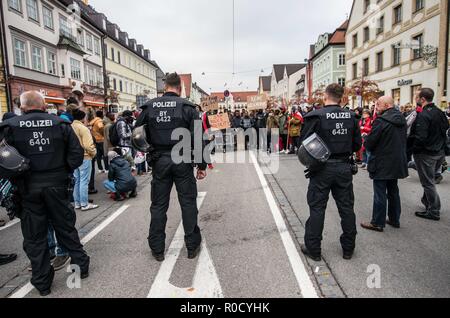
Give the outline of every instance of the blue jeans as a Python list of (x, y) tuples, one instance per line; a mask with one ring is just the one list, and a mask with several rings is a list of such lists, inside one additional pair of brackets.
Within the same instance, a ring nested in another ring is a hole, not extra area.
[(55, 232), (53, 227), (50, 223), (48, 229), (48, 246), (50, 251), (50, 255), (53, 256), (61, 257), (68, 256), (68, 252), (61, 246), (59, 244), (56, 239)]
[(75, 206), (80, 207), (84, 207), (88, 206), (89, 202), (88, 203), (89, 197), (88, 199), (89, 184), (91, 175), (92, 165), (92, 160), (87, 160), (85, 159), (80, 167), (74, 171), (75, 184), (74, 189), (74, 198)]
[(370, 152), (367, 150), (366, 149), (363, 153), (363, 158), (362, 163), (368, 165), (370, 157)]
[(400, 225), (401, 207), (401, 203), (398, 185), (398, 180), (373, 180), (374, 188), (374, 200), (372, 225), (383, 228), (385, 228), (386, 224), (386, 215), (388, 212), (389, 220), (395, 225)]
[(116, 191), (115, 182), (113, 181), (105, 180), (103, 183), (104, 187), (108, 190), (114, 193), (118, 192)]

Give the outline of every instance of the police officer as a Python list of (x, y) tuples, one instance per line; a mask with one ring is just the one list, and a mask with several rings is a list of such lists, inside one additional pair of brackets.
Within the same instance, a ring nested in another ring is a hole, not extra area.
[(359, 126), (353, 113), (348, 110), (342, 108), (339, 104), (344, 95), (344, 88), (337, 84), (332, 84), (327, 87), (324, 95), (325, 107), (321, 109), (312, 111), (305, 116), (305, 124), (302, 136), (302, 141), (315, 133), (325, 142), (331, 152), (331, 156), (327, 163), (316, 171), (312, 171), (310, 181), (307, 198), (310, 209), (310, 217), (306, 224), (305, 243), (301, 248), (303, 253), (315, 261), (321, 261), (321, 244), (326, 210), (330, 191), (335, 199), (342, 222), (343, 235), (340, 237), (345, 259), (349, 260), (353, 257), (357, 232), (354, 208), (353, 175), (351, 161), (352, 153), (359, 151), (362, 145), (362, 140)]
[[(177, 129), (184, 128), (188, 130), (192, 136), (199, 136), (202, 140), (202, 148), (204, 147), (201, 122), (194, 126), (194, 122), (200, 118), (195, 106), (186, 100), (181, 98), (181, 78), (175, 73), (167, 75), (165, 82), (165, 94), (161, 97), (148, 102), (136, 123), (136, 127), (146, 125), (148, 143), (154, 148), (153, 155), (152, 170), (153, 176), (151, 194), (151, 223), (148, 241), (153, 257), (160, 262), (164, 261), (167, 215), (172, 187), (175, 182), (182, 211), (182, 217), (185, 234), (185, 241), (188, 252), (188, 259), (195, 259), (199, 253), (202, 241), (200, 230), (198, 226), (197, 191), (196, 179), (194, 175), (194, 167), (190, 159), (179, 164), (174, 163), (171, 156), (172, 149), (180, 140), (172, 140), (172, 132)], [(205, 179), (207, 163), (202, 158), (202, 162), (197, 164), (197, 180)]]
[(69, 175), (83, 163), (84, 152), (75, 134), (70, 125), (57, 117), (46, 113), (45, 99), (37, 92), (32, 91), (21, 94), (21, 109), (25, 114), (8, 120), (0, 124), (0, 134), (6, 138), (7, 142), (18, 150), (20, 154), (30, 160), (30, 169), (28, 173), (16, 181), (22, 200), (21, 226), (24, 239), (24, 249), (31, 262), (32, 268), (31, 284), (40, 292), (41, 296), (46, 296), (50, 294), (54, 275), (54, 270), (50, 263), (50, 257), (47, 239), (48, 226), (50, 220), (54, 228), (58, 242), (68, 250), (73, 265), (78, 265), (81, 273), (81, 279), (88, 278), (90, 259), (81, 245), (78, 233), (75, 227), (76, 219), (75, 211), (71, 208), (68, 197), (68, 189)]

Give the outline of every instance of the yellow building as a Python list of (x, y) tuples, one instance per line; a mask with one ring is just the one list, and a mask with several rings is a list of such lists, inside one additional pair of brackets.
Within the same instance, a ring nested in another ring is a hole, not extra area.
[(0, 53), (0, 118), (2, 117), (4, 113), (8, 111), (6, 92), (5, 78), (5, 74), (3, 64), (3, 58), (1, 50)]

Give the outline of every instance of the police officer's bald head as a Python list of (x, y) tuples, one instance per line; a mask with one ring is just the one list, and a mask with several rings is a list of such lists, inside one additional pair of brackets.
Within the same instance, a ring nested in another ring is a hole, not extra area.
[(21, 109), (23, 112), (27, 112), (31, 110), (45, 110), (46, 106), (44, 97), (39, 92), (35, 91), (28, 91), (21, 94), (20, 99), (21, 105)]

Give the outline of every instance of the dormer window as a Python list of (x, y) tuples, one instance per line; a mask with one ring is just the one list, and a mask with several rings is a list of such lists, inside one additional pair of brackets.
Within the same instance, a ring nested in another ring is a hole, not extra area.
[(116, 39), (119, 39), (119, 33), (118, 29), (115, 29), (115, 35)]
[(105, 20), (104, 18), (102, 22), (104, 23), (102, 23), (104, 31), (105, 29), (106, 31), (107, 26), (106, 22), (106, 18)]
[(129, 46), (129, 40), (127, 36), (125, 39), (125, 41), (127, 46)]

